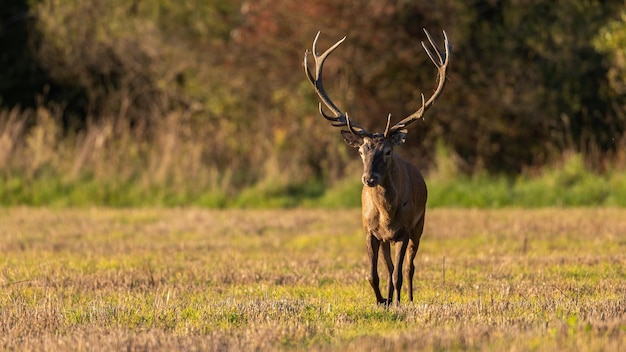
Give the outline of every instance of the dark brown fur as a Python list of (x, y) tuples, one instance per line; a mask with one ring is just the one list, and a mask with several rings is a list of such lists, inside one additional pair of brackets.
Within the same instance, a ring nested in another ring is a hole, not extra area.
[[(415, 270), (414, 259), (418, 249), (424, 226), (427, 189), (423, 176), (417, 168), (393, 152), (393, 147), (404, 139), (393, 135), (389, 137), (362, 138), (347, 132), (343, 136), (349, 145), (359, 148), (364, 166), (363, 180), (364, 184), (361, 197), (362, 205), (362, 221), (366, 236), (367, 247), (370, 260), (370, 274), (369, 281), (374, 291), (378, 303), (390, 304), (395, 299), (399, 303), (403, 277), (403, 272), (408, 284), (407, 289), (409, 300), (413, 301), (412, 282)], [(381, 250), (389, 273), (388, 296), (384, 299), (379, 288), (378, 255)], [(391, 255), (391, 243), (395, 243), (395, 255), (393, 261)], [(403, 270), (404, 259), (408, 255), (406, 266)]]

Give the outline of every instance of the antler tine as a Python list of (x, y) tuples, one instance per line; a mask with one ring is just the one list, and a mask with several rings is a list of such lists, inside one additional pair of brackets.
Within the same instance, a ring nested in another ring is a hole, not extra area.
[(430, 44), (435, 51), (436, 55), (435, 56), (426, 44), (422, 41), (422, 46), (431, 60), (437, 68), (438, 77), (437, 78), (437, 86), (431, 97), (426, 102), (423, 94), (421, 94), (422, 104), (419, 109), (396, 124), (389, 130), (389, 133), (403, 129), (411, 123), (423, 117), (424, 112), (430, 108), (436, 99), (441, 93), (445, 84), (446, 78), (446, 72), (449, 62), (450, 48), (448, 38), (446, 32), (442, 30), (444, 39), (444, 51), (443, 53), (428, 31), (423, 29)]
[(390, 126), (391, 118), (391, 113), (389, 113), (387, 119), (387, 121), (385, 129), (383, 135), (386, 138), (388, 135), (389, 130)]
[[(319, 111), (322, 116), (329, 121), (332, 126), (339, 127), (347, 126), (353, 134), (362, 135), (372, 135), (363, 128), (354, 120), (350, 120), (347, 114), (342, 113), (340, 109), (336, 106), (328, 96), (323, 86), (322, 78), (323, 66), (326, 59), (346, 38), (345, 36), (324, 52), (321, 55), (317, 53), (317, 42), (319, 38), (320, 32), (318, 31), (313, 42), (312, 48), (312, 52), (315, 63), (315, 74), (313, 75), (309, 68), (308, 61), (308, 49), (305, 53), (303, 64), (307, 76), (321, 101), (319, 105)], [(323, 109), (323, 104), (331, 111), (334, 116), (326, 114)]]
[(336, 127), (346, 126), (345, 125), (343, 120), (335, 116), (332, 116), (325, 113), (323, 109), (323, 104), (320, 102), (318, 105), (318, 109), (320, 114), (327, 120), (330, 121), (330, 124)]
[[(426, 29), (422, 29), (426, 35), (429, 42), (436, 52), (438, 60), (433, 57), (432, 53), (426, 44), (422, 40), (421, 44), (424, 49), (433, 63), (439, 67), (444, 65), (444, 60), (441, 55), (441, 50), (432, 37)], [(448, 51), (448, 39), (444, 30), (443, 32), (444, 39), (444, 43), (446, 50), (446, 54)]]

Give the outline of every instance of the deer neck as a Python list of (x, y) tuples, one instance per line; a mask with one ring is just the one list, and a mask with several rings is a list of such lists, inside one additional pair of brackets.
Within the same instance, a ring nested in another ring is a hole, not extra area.
[(399, 173), (397, 159), (396, 155), (394, 154), (388, 165), (386, 170), (378, 185), (368, 189), (372, 201), (378, 209), (382, 216), (387, 215), (389, 216), (389, 220), (393, 218), (399, 203), (398, 199), (401, 195), (399, 194), (398, 185), (395, 181), (401, 176)]

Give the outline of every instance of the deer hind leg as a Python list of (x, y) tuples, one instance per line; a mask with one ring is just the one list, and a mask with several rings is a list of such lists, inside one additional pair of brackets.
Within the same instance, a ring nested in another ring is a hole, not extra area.
[(407, 289), (408, 297), (409, 301), (413, 301), (413, 278), (415, 270), (414, 259), (418, 250), (419, 244), (419, 238), (416, 242), (412, 239), (408, 242), (407, 253), (407, 263), (405, 267), (405, 271), (404, 275), (407, 279)]
[[(393, 279), (393, 285), (395, 289), (396, 299), (396, 304), (400, 303), (401, 290), (403, 278), (403, 264), (409, 240), (408, 235), (404, 240), (396, 243), (395, 260), (396, 261), (395, 266), (392, 277)], [(390, 304), (392, 301), (392, 297), (389, 297)]]
[(370, 271), (369, 282), (373, 289), (378, 303), (381, 304), (387, 303), (387, 300), (382, 297), (379, 286), (379, 278), (377, 266), (378, 262), (378, 255), (381, 242), (372, 234), (368, 232), (366, 239), (367, 249), (370, 260)]
[(383, 256), (387, 267), (388, 273), (388, 287), (387, 304), (391, 304), (394, 291), (394, 285), (392, 280), (394, 269), (394, 265), (392, 260), (391, 253), (390, 242), (382, 242), (382, 248)]
[(411, 234), (408, 245), (407, 250), (407, 264), (404, 269), (405, 271), (404, 276), (407, 277), (407, 290), (409, 301), (413, 301), (413, 278), (415, 270), (414, 259), (417, 253), (419, 247), (421, 235), (423, 231), (424, 221), (423, 216), (415, 229), (415, 232)]

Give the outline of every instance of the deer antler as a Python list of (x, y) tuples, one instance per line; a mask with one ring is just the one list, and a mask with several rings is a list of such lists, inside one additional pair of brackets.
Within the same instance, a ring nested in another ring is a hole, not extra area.
[(442, 52), (429, 33), (426, 29), (423, 29), (426, 35), (428, 40), (435, 52), (436, 58), (426, 44), (422, 40), (422, 45), (432, 62), (437, 66), (438, 74), (438, 82), (436, 90), (426, 102), (423, 94), (421, 94), (422, 104), (418, 110), (405, 118), (390, 128), (388, 123), (384, 133), (385, 138), (391, 133), (405, 129), (408, 125), (422, 117), (425, 111), (429, 109), (442, 91), (446, 80), (446, 70), (449, 63), (449, 57), (450, 51), (448, 39), (446, 32), (443, 30), (444, 44), (445, 52)]
[[(314, 87), (317, 94), (322, 101), (319, 105), (319, 112), (325, 119), (329, 120), (331, 125), (337, 127), (341, 127), (346, 126), (353, 134), (363, 136), (371, 136), (372, 134), (359, 125), (356, 121), (350, 119), (347, 113), (342, 113), (340, 109), (334, 104), (325, 91), (322, 81), (322, 73), (323, 65), (326, 59), (347, 37), (344, 37), (320, 55), (317, 52), (316, 47), (320, 32), (318, 32), (313, 42), (312, 48), (312, 52), (315, 63), (315, 75), (312, 74), (308, 65), (308, 57), (309, 51), (306, 50), (303, 63), (306, 75)], [(323, 109), (322, 102), (332, 112), (334, 116), (327, 115)]]

